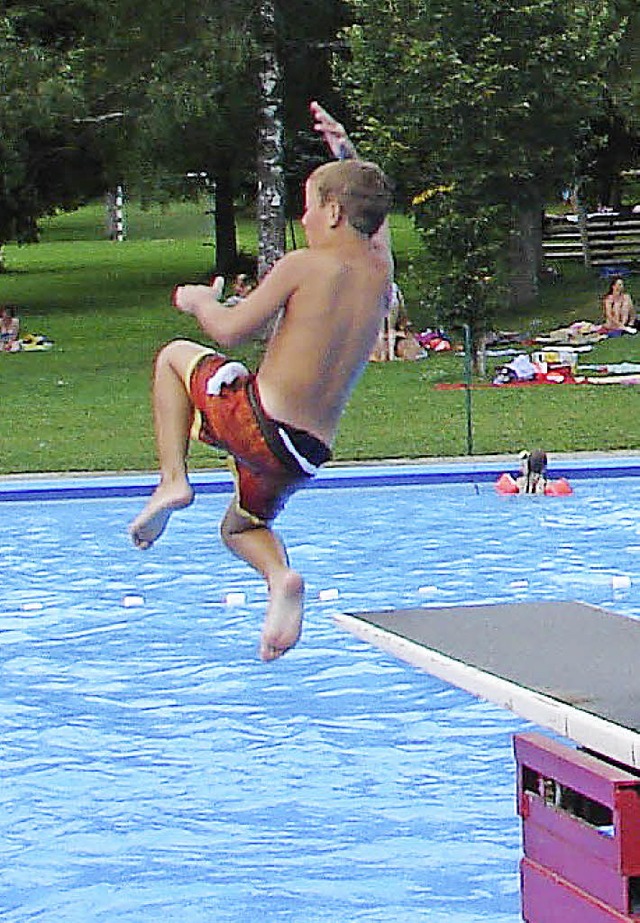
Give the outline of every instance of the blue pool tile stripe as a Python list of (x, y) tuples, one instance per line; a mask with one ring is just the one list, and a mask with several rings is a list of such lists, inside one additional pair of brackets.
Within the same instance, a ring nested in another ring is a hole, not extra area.
[[(307, 484), (307, 489), (330, 489), (346, 487), (362, 487), (454, 484), (471, 483), (492, 483), (505, 470), (515, 474), (516, 467), (502, 461), (364, 465), (326, 467)], [(98, 499), (148, 496), (158, 482), (157, 475), (144, 474), (8, 478), (0, 479), (0, 501), (42, 501), (72, 499)], [(640, 477), (640, 456), (625, 456), (582, 459), (562, 459), (550, 464), (550, 477), (562, 477), (572, 481), (594, 478)], [(197, 493), (230, 493), (234, 487), (232, 477), (225, 468), (212, 471), (196, 471), (191, 473), (191, 480)]]

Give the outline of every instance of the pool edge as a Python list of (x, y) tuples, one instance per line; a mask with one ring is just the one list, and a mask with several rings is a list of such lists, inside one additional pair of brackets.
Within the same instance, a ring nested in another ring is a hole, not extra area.
[[(485, 457), (478, 458), (401, 460), (328, 465), (306, 485), (305, 489), (476, 483), (491, 483), (505, 470), (514, 472), (517, 466), (512, 456)], [(74, 499), (147, 496), (158, 482), (158, 475), (146, 472), (118, 473), (12, 475), (0, 477), (0, 502), (7, 501)], [(640, 476), (640, 454), (621, 453), (610, 455), (556, 455), (551, 458), (549, 469), (552, 477), (564, 477), (575, 480)], [(194, 470), (189, 477), (197, 493), (229, 493), (233, 488), (232, 476), (226, 469)]]

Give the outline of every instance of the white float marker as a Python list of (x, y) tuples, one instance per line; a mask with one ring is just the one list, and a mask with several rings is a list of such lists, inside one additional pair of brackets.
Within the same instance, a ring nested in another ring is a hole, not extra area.
[(231, 606), (240, 606), (246, 604), (246, 594), (243, 592), (230, 592), (226, 594), (225, 601), (226, 605)]
[(437, 593), (439, 591), (435, 585), (425, 585), (419, 587), (417, 591), (419, 595), (432, 595)]
[(632, 584), (632, 581), (630, 575), (612, 575), (611, 582), (613, 590), (626, 590), (630, 588)]
[(340, 594), (338, 588), (329, 588), (320, 591), (318, 595), (321, 601), (329, 601), (338, 599)]

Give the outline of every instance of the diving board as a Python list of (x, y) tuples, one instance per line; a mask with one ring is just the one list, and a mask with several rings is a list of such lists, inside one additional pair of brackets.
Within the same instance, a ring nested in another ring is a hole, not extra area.
[(640, 621), (579, 602), (540, 602), (535, 602), (379, 611), (336, 615), (336, 621), (352, 634), (458, 687), (505, 708), (588, 749), (630, 767), (640, 768)]

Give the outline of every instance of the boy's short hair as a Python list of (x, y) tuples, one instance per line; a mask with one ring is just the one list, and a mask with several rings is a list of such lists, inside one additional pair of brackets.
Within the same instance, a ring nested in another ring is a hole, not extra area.
[(361, 234), (370, 237), (380, 228), (391, 208), (393, 199), (391, 183), (381, 169), (375, 163), (357, 160), (344, 160), (331, 162), (320, 166), (311, 174), (310, 178), (318, 193), (322, 206), (331, 197), (335, 198), (343, 210), (350, 225)]

